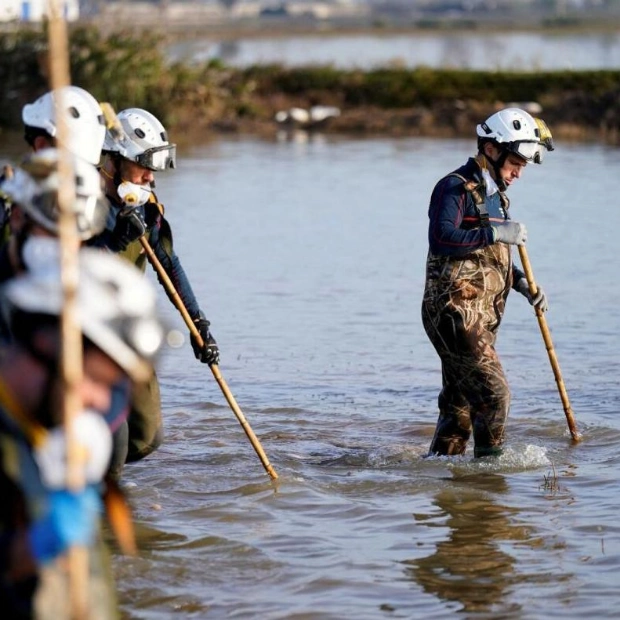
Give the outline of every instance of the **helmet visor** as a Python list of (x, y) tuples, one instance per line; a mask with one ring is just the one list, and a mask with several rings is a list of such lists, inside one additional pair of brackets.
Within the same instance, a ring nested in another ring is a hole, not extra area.
[(539, 131), (540, 139), (540, 143), (549, 151), (553, 151), (554, 147), (553, 140), (551, 132), (546, 124), (543, 120), (539, 118), (534, 118)]
[(541, 151), (539, 142), (528, 142), (522, 141), (512, 143), (509, 148), (510, 151), (518, 155), (529, 162), (537, 161)]
[(176, 144), (169, 144), (163, 146), (151, 148), (136, 156), (136, 162), (142, 166), (153, 171), (163, 171), (172, 168), (176, 168)]

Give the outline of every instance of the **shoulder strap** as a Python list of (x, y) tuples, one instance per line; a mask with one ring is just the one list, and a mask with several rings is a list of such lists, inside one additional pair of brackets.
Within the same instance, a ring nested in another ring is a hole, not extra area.
[(148, 201), (150, 203), (154, 203), (159, 211), (161, 215), (164, 215), (164, 205), (159, 202), (155, 192), (151, 192), (151, 194)]
[(490, 226), (488, 209), (486, 205), (486, 194), (484, 184), (473, 180), (468, 180), (463, 176), (455, 172), (448, 175), (448, 177), (453, 176), (463, 181), (465, 191), (469, 193), (472, 197), (480, 218), (481, 226), (486, 227)]
[(509, 199), (504, 192), (499, 192), (501, 204), (506, 212), (509, 208), (510, 204), (510, 200)]

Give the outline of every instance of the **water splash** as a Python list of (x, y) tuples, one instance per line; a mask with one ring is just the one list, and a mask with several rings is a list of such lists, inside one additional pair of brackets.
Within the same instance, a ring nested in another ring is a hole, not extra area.
[(551, 462), (547, 455), (547, 447), (529, 444), (522, 447), (517, 445), (505, 448), (501, 455), (497, 456), (478, 458), (472, 456), (446, 457), (430, 457), (436, 459), (445, 459), (449, 468), (455, 472), (476, 473), (482, 472), (503, 473), (514, 471), (532, 470), (551, 465)]

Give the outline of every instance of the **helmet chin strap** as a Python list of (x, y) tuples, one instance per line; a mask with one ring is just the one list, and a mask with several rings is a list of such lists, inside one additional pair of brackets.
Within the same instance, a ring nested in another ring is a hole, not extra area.
[(500, 191), (504, 192), (507, 188), (501, 176), (500, 171), (504, 165), (506, 161), (509, 152), (505, 149), (500, 149), (500, 154), (497, 160), (493, 160), (486, 152), (482, 152), (485, 159), (490, 165), (493, 170), (496, 183)]
[(118, 156), (112, 155), (106, 156), (111, 160), (114, 168), (113, 174), (110, 174), (105, 168), (105, 166), (101, 166), (100, 171), (107, 179), (112, 180), (115, 191), (122, 182), (122, 178), (120, 173), (119, 160)]
[(113, 181), (115, 188), (119, 187), (123, 181), (120, 170), (120, 157), (116, 156), (112, 158), (114, 168), (114, 172)]

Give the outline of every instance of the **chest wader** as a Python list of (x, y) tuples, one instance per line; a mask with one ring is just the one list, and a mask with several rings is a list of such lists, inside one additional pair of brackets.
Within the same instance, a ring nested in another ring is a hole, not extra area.
[[(502, 242), (475, 251), (463, 257), (453, 257), (428, 254), (425, 292), (422, 305), (422, 318), (424, 327), (442, 362), (442, 389), (438, 397), (439, 415), (429, 454), (448, 455), (463, 454), (473, 430), (475, 447), (474, 454), (480, 456), (499, 453), (504, 440), (504, 430), (510, 402), (510, 392), (494, 345), (505, 307), (505, 302), (512, 283), (512, 265), (510, 247)], [(464, 181), (465, 199), (473, 200), (479, 215), (478, 221), (472, 224), (471, 228), (490, 226), (484, 185), (457, 176)], [(508, 199), (500, 192), (500, 199), (505, 210), (509, 207)]]
[[(155, 371), (147, 382), (132, 384), (127, 420), (114, 432), (113, 451), (109, 472), (117, 482), (121, 478), (124, 464), (141, 460), (159, 448), (164, 438), (160, 388)], [(140, 242), (137, 240), (130, 243), (119, 255), (134, 264), (142, 271), (146, 270), (147, 258)], [(159, 216), (163, 216), (164, 207), (153, 199), (145, 205), (145, 218), (148, 232), (156, 225)], [(160, 233), (160, 241), (167, 252), (171, 252), (172, 242), (169, 229), (166, 225)]]

